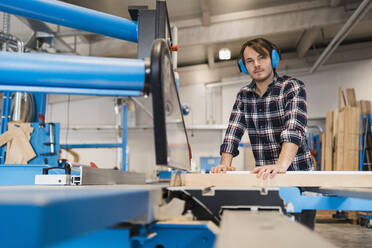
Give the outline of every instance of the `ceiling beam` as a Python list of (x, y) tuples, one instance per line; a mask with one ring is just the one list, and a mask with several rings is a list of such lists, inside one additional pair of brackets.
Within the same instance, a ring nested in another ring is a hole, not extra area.
[[(211, 16), (211, 23), (214, 24), (224, 22), (236, 21), (237, 20), (251, 18), (266, 16), (298, 11), (302, 10), (306, 10), (320, 8), (329, 6), (328, 0), (317, 0), (315, 1), (308, 1), (297, 3), (284, 5), (273, 7), (237, 12), (230, 13)], [(202, 25), (202, 21), (198, 18), (191, 19), (181, 20), (174, 22), (177, 27), (181, 29), (182, 28), (188, 28)]]
[(210, 14), (210, 7), (209, 0), (202, 0), (201, 2), (202, 18), (202, 24), (203, 26), (207, 26), (210, 25), (211, 21)]
[(91, 35), (92, 33), (84, 31), (76, 30), (70, 30), (66, 31), (61, 31), (54, 34), (58, 37), (74, 36), (87, 35)]
[[(202, 84), (214, 82), (219, 82), (225, 78), (241, 78), (242, 74), (238, 70), (235, 59), (228, 61), (215, 63), (215, 67), (213, 69), (209, 68), (208, 64), (194, 65), (196, 66), (179, 67), (178, 70), (180, 77), (181, 86), (196, 84)], [(283, 58), (280, 63), (278, 70), (279, 74), (288, 74), (292, 76), (298, 76), (298, 74), (293, 75), (294, 72), (301, 72), (301, 75), (310, 75), (309, 70), (318, 57), (321, 52), (321, 48), (308, 51), (306, 57), (298, 58), (296, 53), (283, 54)], [(331, 65), (368, 59), (372, 59), (372, 42), (357, 43), (359, 44), (344, 45), (340, 46), (338, 50), (327, 60), (326, 64)]]
[(72, 52), (72, 53), (76, 52), (71, 46), (60, 37), (55, 37), (54, 33), (55, 33), (46, 23), (36, 20), (17, 16), (19, 20), (20, 20), (32, 30), (33, 30), (34, 34), (33, 38), (27, 42), (30, 44), (34, 42), (34, 40), (33, 39), (36, 39), (36, 34), (39, 32), (45, 33), (49, 34), (55, 38), (55, 49), (59, 52), (65, 52), (69, 53)]
[(338, 7), (340, 5), (341, 1), (342, 0), (330, 0), (330, 6), (333, 7)]
[(90, 56), (116, 57), (137, 58), (137, 44), (135, 43), (122, 40), (115, 39), (113, 38), (105, 37), (105, 38), (96, 42), (91, 42), (90, 45)]
[(325, 62), (341, 43), (351, 31), (361, 20), (368, 12), (371, 8), (372, 4), (371, 0), (364, 0), (347, 21), (344, 25), (339, 31), (333, 38), (326, 48), (318, 58), (313, 65), (310, 70), (310, 74), (314, 72)]
[(304, 57), (308, 50), (309, 50), (316, 40), (321, 34), (321, 28), (310, 28), (312, 29), (305, 30), (305, 31), (300, 40), (298, 43), (296, 48), (298, 57), (300, 58)]
[(213, 69), (215, 66), (215, 62), (214, 53), (215, 49), (214, 48), (212, 45), (209, 45), (207, 48), (208, 61), (208, 65), (210, 69)]
[(339, 24), (344, 23), (348, 16), (342, 7), (335, 8), (325, 7), (323, 8), (307, 10), (302, 10), (267, 16), (262, 16), (213, 24), (213, 23), (209, 26), (200, 26), (189, 28), (183, 28), (179, 29), (179, 46), (186, 46), (226, 42), (260, 36), (264, 36), (281, 33), (286, 33), (296, 31), (301, 31), (315, 27), (319, 27), (334, 24)]

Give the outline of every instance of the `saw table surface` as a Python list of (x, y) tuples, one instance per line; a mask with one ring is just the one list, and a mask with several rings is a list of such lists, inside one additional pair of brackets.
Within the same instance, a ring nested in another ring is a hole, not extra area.
[[(118, 223), (133, 221), (141, 223), (147, 223), (154, 220), (154, 205), (161, 200), (161, 190), (163, 186), (153, 185), (106, 185), (102, 186), (0, 186), (0, 238), (3, 247), (42, 247), (57, 243), (63, 240), (76, 237), (94, 231), (109, 227)], [(15, 238), (14, 233), (23, 238)]]
[(296, 247), (307, 248), (321, 247), (328, 248), (335, 248), (335, 246), (328, 241), (318, 235), (300, 224), (293, 221), (279, 213), (270, 211), (266, 212), (234, 211), (224, 211), (222, 219), (220, 235), (217, 240), (217, 248), (229, 247), (240, 248), (252, 247), (269, 248), (275, 247), (298, 248)]

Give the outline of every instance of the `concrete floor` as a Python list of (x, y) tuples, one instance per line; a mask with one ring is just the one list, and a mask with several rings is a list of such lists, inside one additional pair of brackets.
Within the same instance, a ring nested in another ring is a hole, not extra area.
[(319, 233), (323, 237), (330, 241), (337, 246), (341, 248), (351, 248), (372, 247), (372, 228), (369, 229), (365, 227), (361, 226), (357, 224), (343, 223), (339, 223), (316, 223), (315, 228), (315, 232)]

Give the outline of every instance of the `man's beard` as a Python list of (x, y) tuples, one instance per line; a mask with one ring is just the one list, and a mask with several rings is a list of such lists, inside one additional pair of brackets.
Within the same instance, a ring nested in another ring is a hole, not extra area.
[(262, 79), (256, 79), (254, 80), (258, 83), (264, 82), (269, 78), (270, 78), (273, 73), (273, 71), (271, 71), (267, 76)]

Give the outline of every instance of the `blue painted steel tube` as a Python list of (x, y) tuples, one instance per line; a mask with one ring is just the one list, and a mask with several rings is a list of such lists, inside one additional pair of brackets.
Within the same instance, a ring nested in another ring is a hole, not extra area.
[(111, 15), (90, 9), (77, 6), (60, 1), (50, 0), (0, 0), (0, 10), (9, 13), (55, 24), (108, 36), (129, 41), (136, 42), (138, 41), (138, 27), (136, 22), (123, 18)]
[(123, 145), (119, 143), (117, 144), (113, 143), (115, 144), (110, 143), (112, 144), (63, 144), (59, 146), (63, 149), (67, 149), (84, 148), (121, 148), (122, 146)]
[(143, 90), (145, 78), (145, 61), (138, 59), (126, 59), (73, 56), (42, 54), (25, 54), (4, 52), (0, 52), (0, 84), (18, 86), (29, 86), (69, 88), (77, 88), (123, 90), (139, 91)]
[(0, 91), (12, 91), (23, 92), (38, 93), (59, 94), (82, 95), (108, 96), (130, 96), (137, 97), (142, 95), (140, 91), (126, 90), (122, 90), (100, 89), (77, 88), (48, 87), (39, 87), (25, 86), (3, 85), (0, 84)]

